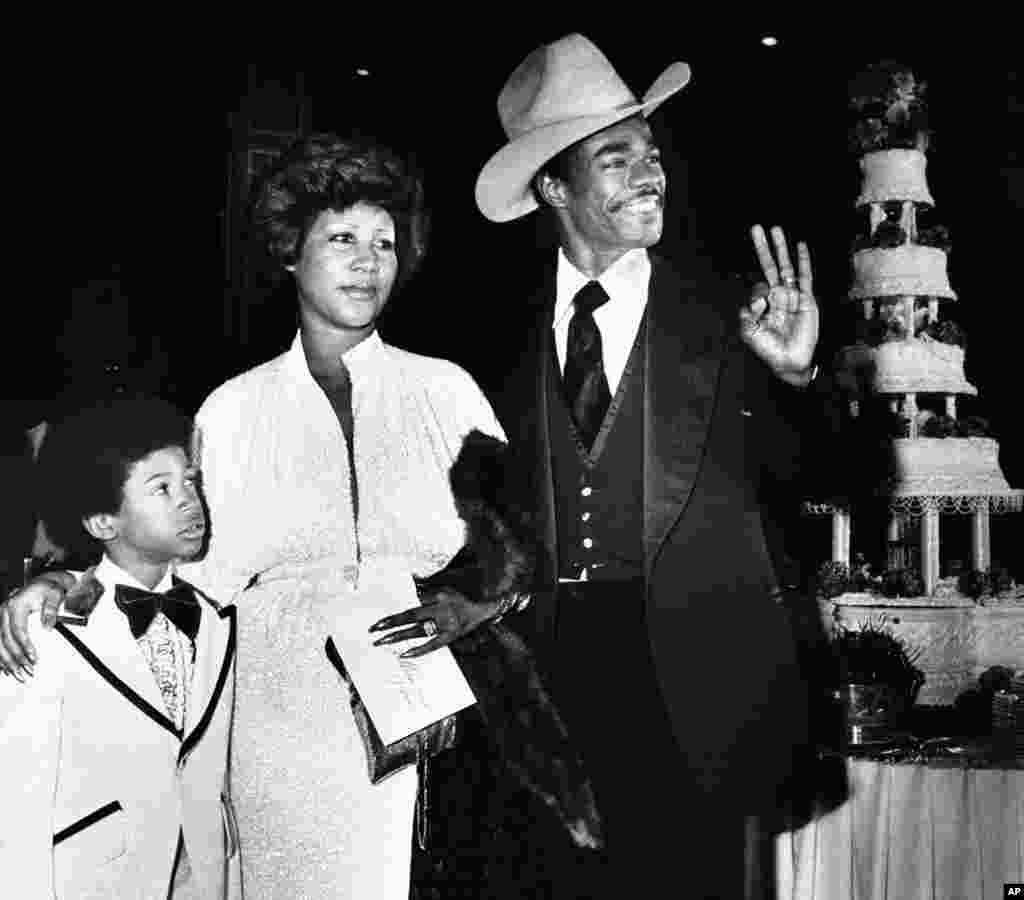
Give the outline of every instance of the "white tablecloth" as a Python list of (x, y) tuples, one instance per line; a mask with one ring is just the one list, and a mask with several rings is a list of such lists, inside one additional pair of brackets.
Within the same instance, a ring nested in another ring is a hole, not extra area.
[(776, 842), (778, 900), (1003, 900), (1003, 883), (1024, 881), (1024, 770), (966, 769), (849, 760), (850, 798), (841, 808), (796, 831), (782, 834)]

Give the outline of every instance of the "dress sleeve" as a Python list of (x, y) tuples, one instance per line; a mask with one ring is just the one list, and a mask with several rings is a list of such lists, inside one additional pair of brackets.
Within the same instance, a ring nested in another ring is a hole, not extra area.
[(458, 369), (459, 377), (455, 384), (454, 394), (452, 398), (452, 411), (455, 417), (460, 438), (464, 438), (466, 434), (475, 429), (506, 442), (506, 436), (491, 405), (476, 381), (464, 370)]

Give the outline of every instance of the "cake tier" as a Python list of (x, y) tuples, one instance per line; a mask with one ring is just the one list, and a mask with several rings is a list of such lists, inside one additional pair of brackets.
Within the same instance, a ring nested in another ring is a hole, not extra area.
[(955, 299), (956, 295), (950, 286), (947, 274), (947, 257), (944, 251), (934, 247), (907, 244), (896, 248), (875, 248), (859, 251), (853, 255), (854, 282), (849, 296), (853, 299), (893, 296), (930, 296)]
[(897, 476), (889, 491), (894, 498), (918, 496), (1015, 498), (1019, 504), (1020, 491), (1012, 490), (1001, 470), (998, 459), (998, 441), (991, 438), (897, 438), (893, 442)]
[(966, 380), (964, 373), (964, 350), (960, 347), (940, 342), (926, 336), (909, 340), (896, 340), (883, 343), (876, 347), (858, 344), (843, 348), (838, 355), (837, 364), (841, 371), (848, 373), (859, 380), (863, 374), (871, 373), (871, 387), (875, 392), (885, 394), (927, 393), (977, 395), (977, 389)]
[(977, 395), (977, 389), (966, 380), (964, 373), (965, 350), (961, 347), (937, 341), (926, 336), (913, 339), (885, 342), (874, 349), (875, 387), (878, 392), (887, 394), (922, 393), (943, 393)]
[(861, 158), (860, 165), (863, 176), (861, 193), (857, 200), (858, 206), (874, 202), (900, 201), (907, 200), (934, 205), (934, 201), (929, 191), (926, 178), (926, 168), (927, 160), (925, 154), (917, 150), (905, 149), (893, 149), (869, 153)]

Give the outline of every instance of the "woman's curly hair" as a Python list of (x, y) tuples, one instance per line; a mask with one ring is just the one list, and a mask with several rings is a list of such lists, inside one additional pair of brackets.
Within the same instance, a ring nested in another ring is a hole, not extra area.
[(368, 139), (356, 138), (345, 139), (330, 133), (316, 133), (301, 139), (291, 146), (274, 165), (256, 189), (252, 204), (252, 224), (271, 257), (283, 266), (292, 265), (298, 260), (307, 235), (319, 215), (327, 209), (342, 212), (359, 202), (378, 207), (390, 213), (395, 225), (398, 266), (396, 289), (402, 287), (420, 266), (426, 251), (429, 217), (425, 206), (422, 180), (401, 157), (387, 147)]

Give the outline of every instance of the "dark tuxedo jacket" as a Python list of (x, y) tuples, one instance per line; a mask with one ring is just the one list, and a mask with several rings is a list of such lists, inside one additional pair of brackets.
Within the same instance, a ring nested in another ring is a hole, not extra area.
[[(761, 478), (772, 469), (783, 470), (782, 481), (799, 468), (794, 449), (799, 446), (777, 408), (805, 399), (776, 379), (738, 340), (736, 310), (745, 298), (694, 256), (675, 266), (653, 256), (647, 313), (644, 406), (643, 541), (647, 579), (646, 616), (656, 670), (675, 732), (693, 778), (718, 803), (733, 803), (749, 809), (771, 807), (792, 770), (794, 755), (807, 742), (807, 686), (798, 667), (793, 633), (777, 594), (780, 584), (764, 526)], [(511, 619), (535, 648), (543, 667), (615, 665), (615, 647), (572, 646), (571, 636), (560, 635), (556, 644), (558, 552), (545, 378), (554, 377), (549, 362), (554, 297), (553, 265), (536, 300), (538, 314), (528, 342), (494, 405), (525, 473), (527, 503), (542, 543), (534, 601), (524, 613)], [(609, 708), (609, 727), (629, 727), (628, 700)], [(638, 736), (638, 763), (642, 763), (642, 736)]]

